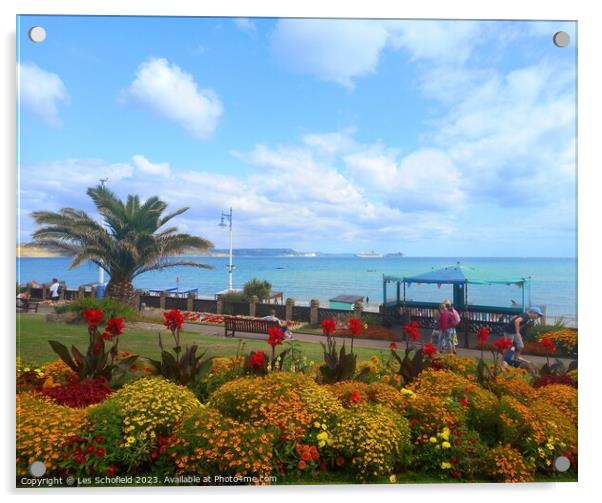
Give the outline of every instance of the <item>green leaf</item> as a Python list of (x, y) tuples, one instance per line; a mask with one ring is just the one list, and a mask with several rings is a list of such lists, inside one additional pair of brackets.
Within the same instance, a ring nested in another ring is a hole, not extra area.
[(80, 369), (73, 360), (66, 346), (56, 341), (49, 340), (48, 342), (53, 350), (61, 359), (66, 364), (71, 368), (74, 372), (79, 373)]
[(162, 353), (162, 361), (161, 372), (163, 376), (169, 379), (176, 380), (179, 376), (179, 370), (178, 363), (173, 355), (167, 351), (163, 350)]

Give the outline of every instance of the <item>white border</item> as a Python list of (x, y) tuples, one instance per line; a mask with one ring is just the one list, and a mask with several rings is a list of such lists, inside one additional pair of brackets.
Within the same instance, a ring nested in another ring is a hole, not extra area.
[[(3, 335), (6, 384), (2, 389), (5, 406), (2, 418), (4, 446), (2, 460), (3, 486), (11, 499), (17, 494), (29, 497), (33, 494), (14, 490), (14, 396), (12, 392), (14, 360), (14, 316), (12, 292), (15, 276), (15, 154), (15, 14), (164, 15), (212, 16), (367, 17), (513, 19), (536, 19), (577, 20), (579, 24), (579, 269), (579, 319), (581, 336), (580, 405), (580, 451), (579, 484), (536, 484), (517, 486), (484, 485), (375, 486), (311, 486), (259, 489), (252, 488), (170, 489), (111, 491), (68, 491), (73, 496), (94, 499), (110, 497), (119, 492), (129, 498), (160, 499), (172, 493), (197, 499), (230, 497), (264, 501), (288, 499), (305, 501), (309, 498), (365, 499), (377, 491), (379, 499), (423, 498), (449, 498), (466, 500), (515, 501), (524, 497), (537, 501), (542, 496), (548, 501), (586, 498), (600, 491), (597, 486), (602, 416), (593, 394), (601, 393), (594, 378), (600, 365), (602, 332), (596, 308), (601, 309), (596, 294), (602, 287), (599, 263), (602, 259), (599, 220), (593, 215), (600, 214), (600, 146), (602, 135), (600, 124), (602, 81), (600, 77), (601, 22), (594, 9), (596, 1), (545, 1), (506, 0), (494, 3), (475, 0), (430, 0), (389, 2), (382, 0), (334, 2), (307, 0), (290, 5), (285, 2), (264, 0), (207, 2), (187, 0), (4, 0), (0, 5), (3, 41), (1, 82), (4, 117), (0, 124), (4, 162), (2, 173), (4, 236), (2, 248), (4, 281), (0, 291), (4, 325)], [(37, 491), (37, 497), (44, 500), (65, 499), (64, 491)]]

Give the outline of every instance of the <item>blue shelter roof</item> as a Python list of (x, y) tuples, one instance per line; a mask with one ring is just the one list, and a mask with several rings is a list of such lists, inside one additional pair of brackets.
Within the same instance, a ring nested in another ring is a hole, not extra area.
[(479, 272), (476, 269), (458, 264), (453, 266), (448, 266), (441, 269), (431, 271), (419, 275), (399, 277), (391, 276), (384, 276), (384, 280), (397, 281), (401, 281), (409, 284), (414, 283), (451, 284), (510, 284), (525, 283), (528, 278), (495, 278)]

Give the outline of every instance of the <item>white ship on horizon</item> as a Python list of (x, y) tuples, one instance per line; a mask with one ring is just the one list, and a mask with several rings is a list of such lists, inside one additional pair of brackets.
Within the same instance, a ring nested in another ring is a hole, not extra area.
[(382, 258), (383, 254), (376, 252), (373, 250), (370, 252), (362, 252), (355, 254), (356, 257), (363, 258)]

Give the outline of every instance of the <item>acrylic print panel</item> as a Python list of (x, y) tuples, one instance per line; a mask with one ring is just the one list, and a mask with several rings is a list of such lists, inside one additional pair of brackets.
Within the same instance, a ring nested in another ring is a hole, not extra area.
[(17, 483), (19, 487), (173, 485), (530, 482), (575, 481), (577, 476), (576, 131), (577, 23), (553, 21), (474, 21), (52, 16), (20, 16), (17, 20), (19, 198), (17, 258)]

